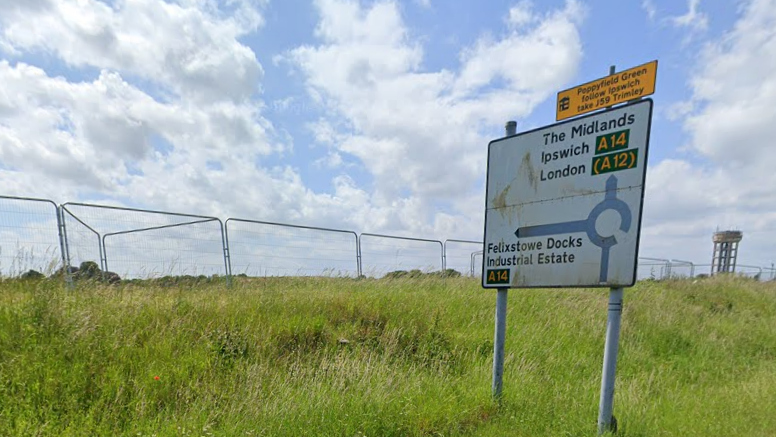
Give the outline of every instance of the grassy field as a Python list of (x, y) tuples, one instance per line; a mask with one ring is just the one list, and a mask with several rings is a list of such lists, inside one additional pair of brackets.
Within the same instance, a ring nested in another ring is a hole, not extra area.
[[(495, 295), (470, 279), (374, 280), (298, 278), (238, 280), (230, 290), (218, 283), (151, 286), (140, 284), (109, 286), (81, 284), (72, 291), (53, 281), (0, 282), (0, 436), (128, 435), (141, 436), (595, 436), (608, 290), (510, 290), (503, 401), (496, 405), (490, 397)], [(776, 436), (776, 285), (721, 278), (701, 281), (644, 282), (626, 291), (614, 409), (623, 436)]]

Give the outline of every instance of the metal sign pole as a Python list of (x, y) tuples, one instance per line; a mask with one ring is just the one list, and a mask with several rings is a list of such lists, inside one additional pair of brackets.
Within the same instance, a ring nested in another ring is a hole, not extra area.
[[(605, 342), (600, 399), (599, 404), (598, 431), (599, 435), (609, 431), (616, 432), (617, 428), (616, 419), (613, 415), (613, 405), (616, 364), (618, 352), (623, 298), (623, 288), (611, 288), (610, 292), (608, 308), (607, 326)], [(617, 68), (613, 65), (609, 68), (609, 75), (614, 75)], [(611, 109), (610, 105), (607, 110)]]
[(497, 293), (495, 323), (494, 346), (493, 376), (492, 387), (492, 391), (493, 397), (497, 400), (501, 398), (503, 377), (504, 357), (504, 348), (506, 325), (507, 303), (507, 288), (498, 288)]
[(619, 344), (619, 339), (623, 299), (623, 288), (614, 288), (610, 290), (607, 325), (605, 344), (598, 421), (598, 431), (599, 435), (608, 431), (612, 431), (616, 432), (617, 428), (616, 420), (613, 415), (613, 403), (615, 384), (615, 374)]
[[(502, 394), (504, 358), (504, 348), (506, 325), (508, 288), (502, 287), (497, 290), (494, 338), (494, 356), (493, 367), (492, 394), (495, 399), (500, 399)], [(505, 128), (506, 136), (516, 135), (516, 121), (507, 121)]]

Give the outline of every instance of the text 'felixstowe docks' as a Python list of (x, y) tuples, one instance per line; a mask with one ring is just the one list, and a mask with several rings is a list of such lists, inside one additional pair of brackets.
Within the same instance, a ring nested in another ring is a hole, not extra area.
[(554, 238), (550, 237), (543, 241), (534, 241), (511, 243), (489, 243), (487, 249), (487, 267), (508, 267), (524, 265), (562, 264), (575, 262), (575, 255), (565, 250), (561, 252), (555, 250), (577, 248), (582, 247), (583, 242), (582, 238), (570, 236), (566, 238)]

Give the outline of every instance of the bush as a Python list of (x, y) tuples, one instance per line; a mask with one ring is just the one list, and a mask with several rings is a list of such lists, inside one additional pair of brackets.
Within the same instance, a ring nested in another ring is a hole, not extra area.
[(85, 261), (81, 263), (78, 271), (75, 275), (75, 279), (81, 280), (86, 279), (98, 279), (101, 275), (101, 271), (99, 267), (96, 262), (92, 261)]
[(436, 271), (425, 273), (418, 269), (414, 269), (409, 271), (401, 270), (393, 271), (388, 273), (383, 277), (386, 279), (397, 279), (406, 277), (413, 279), (432, 277), (444, 278), (445, 277), (462, 277), (461, 273), (453, 269), (447, 269), (443, 271)]
[(64, 266), (54, 272), (50, 277), (52, 279), (63, 279), (67, 273), (74, 275), (75, 274), (79, 271), (78, 267), (72, 267), (74, 266), (69, 267), (69, 269)]
[(42, 279), (46, 276), (41, 273), (35, 270), (30, 270), (21, 275), (21, 279), (28, 280), (37, 280)]

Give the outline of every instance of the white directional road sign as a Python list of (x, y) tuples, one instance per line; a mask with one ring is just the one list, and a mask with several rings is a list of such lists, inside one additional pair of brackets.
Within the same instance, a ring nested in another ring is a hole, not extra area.
[(489, 144), (488, 159), (483, 271), (483, 288), (516, 287), (621, 287), (634, 285), (635, 278), (652, 107), (652, 100), (644, 99), (618, 108), (493, 141)]

